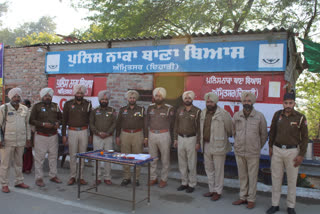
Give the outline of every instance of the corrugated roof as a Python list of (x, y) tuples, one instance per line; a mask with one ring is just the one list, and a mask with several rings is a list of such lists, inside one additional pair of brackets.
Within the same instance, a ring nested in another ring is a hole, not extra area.
[(113, 42), (134, 41), (148, 40), (163, 39), (183, 38), (192, 37), (194, 38), (199, 37), (217, 36), (230, 35), (234, 35), (255, 34), (259, 34), (275, 32), (292, 32), (283, 28), (279, 28), (279, 29), (275, 28), (271, 29), (266, 28), (262, 30), (251, 30), (251, 29), (247, 31), (244, 30), (240, 31), (235, 31), (233, 32), (229, 31), (216, 33), (216, 32), (211, 33), (205, 32), (207, 33), (194, 33), (190, 35), (183, 34), (175, 35), (164, 35), (160, 37), (142, 37), (124, 38), (120, 38), (105, 40), (95, 40), (79, 41), (69, 42), (63, 41), (65, 42), (51, 43), (44, 43), (25, 46), (24, 47), (44, 46), (63, 45), (81, 44), (100, 43)]

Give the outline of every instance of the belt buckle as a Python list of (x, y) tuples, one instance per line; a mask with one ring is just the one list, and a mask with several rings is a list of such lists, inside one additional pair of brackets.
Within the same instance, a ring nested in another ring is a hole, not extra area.
[(130, 133), (134, 133), (134, 130), (130, 130)]
[(282, 149), (286, 149), (288, 147), (286, 145), (282, 145), (281, 147)]
[(159, 134), (160, 132), (160, 130), (154, 130), (155, 135), (156, 134)]
[(77, 126), (76, 131), (80, 131), (81, 129), (82, 128), (78, 127)]

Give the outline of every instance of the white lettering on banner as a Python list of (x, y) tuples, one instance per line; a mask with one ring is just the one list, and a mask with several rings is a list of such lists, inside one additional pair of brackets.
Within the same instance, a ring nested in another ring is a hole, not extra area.
[(212, 76), (210, 77), (206, 77), (206, 83), (209, 84), (228, 84), (230, 85), (233, 81), (235, 84), (242, 85), (245, 80), (245, 85), (261, 85), (262, 83), (262, 78), (252, 78), (249, 76), (244, 77), (246, 78), (237, 77), (231, 78), (233, 77), (218, 77)]
[(84, 64), (88, 63), (91, 64), (92, 62), (95, 63), (102, 63), (102, 53), (86, 53), (86, 51), (79, 51), (78, 54), (68, 55), (68, 62), (72, 64), (69, 64), (69, 67), (73, 67), (76, 64)]
[(149, 61), (153, 61), (154, 58), (159, 58), (160, 61), (164, 61), (171, 60), (172, 56), (177, 57), (179, 56), (179, 49), (166, 49), (164, 50), (150, 50), (142, 51), (142, 58)]
[(150, 71), (170, 71), (177, 70), (179, 69), (179, 65), (175, 63), (172, 62), (168, 64), (159, 64), (151, 63), (147, 65), (147, 70)]
[(63, 77), (61, 79), (57, 79), (56, 87), (57, 93), (61, 95), (72, 95), (73, 93), (73, 89), (74, 85), (80, 84), (85, 85), (88, 89), (92, 89), (93, 85), (93, 80), (87, 80), (83, 77), (80, 79), (67, 79)]
[(232, 78), (230, 77), (222, 77), (224, 78), (212, 76), (210, 77), (206, 77), (206, 83), (209, 84), (227, 84), (225, 83), (231, 84), (232, 82)]
[(243, 59), (244, 57), (244, 47), (219, 47), (216, 49), (202, 48), (198, 48), (194, 45), (193, 44), (189, 44), (184, 48), (185, 56), (185, 60), (196, 59), (200, 60), (205, 59), (209, 59), (207, 58), (213, 59), (217, 58), (218, 59), (222, 59), (224, 54), (225, 55), (230, 55), (232, 59), (237, 59), (235, 58)]
[(114, 62), (118, 59), (126, 62), (131, 62), (132, 60), (132, 58), (137, 58), (138, 56), (138, 52), (136, 51), (125, 51), (121, 52), (107, 52), (106, 55), (107, 55), (106, 58), (106, 62)]
[(232, 98), (240, 98), (243, 91), (244, 92), (249, 92), (253, 93), (257, 98), (258, 96), (258, 89), (256, 88), (252, 88), (248, 90), (245, 90), (241, 88), (233, 89), (224, 89), (220, 87), (221, 88), (212, 89), (212, 92), (216, 93), (219, 97), (219, 98), (223, 99), (227, 97)]
[(243, 81), (244, 83), (244, 78), (234, 78), (234, 83), (237, 84), (242, 85)]
[(65, 79), (63, 76), (61, 79), (57, 79), (57, 82), (56, 87), (59, 88), (64, 88), (68, 87), (69, 82), (70, 80), (69, 79)]
[(246, 76), (246, 84), (249, 85), (253, 84), (254, 85), (261, 85), (261, 78), (251, 78), (250, 76)]
[(119, 62), (117, 65), (113, 66), (113, 70), (120, 71), (125, 71), (123, 72), (132, 71), (142, 71), (143, 69), (143, 65), (124, 65), (123, 63), (119, 64)]

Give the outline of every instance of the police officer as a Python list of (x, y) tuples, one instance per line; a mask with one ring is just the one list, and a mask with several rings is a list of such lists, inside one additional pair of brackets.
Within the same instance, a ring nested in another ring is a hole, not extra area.
[(305, 116), (297, 111), (294, 110), (295, 102), (295, 95), (292, 93), (285, 93), (283, 101), (283, 110), (278, 111), (274, 114), (270, 130), (269, 143), (269, 154), (271, 158), (272, 188), (272, 206), (267, 210), (266, 214), (271, 214), (279, 211), (279, 205), (281, 193), (281, 188), (284, 170), (285, 168), (287, 175), (288, 188), (287, 199), (287, 210), (288, 214), (295, 214), (296, 194), (296, 185), (299, 167), (302, 162), (307, 149), (308, 139), (308, 134), (307, 121)]
[(207, 197), (211, 197), (211, 201), (216, 201), (220, 199), (222, 194), (223, 187), (224, 181), (224, 165), (226, 157), (226, 153), (231, 152), (231, 146), (228, 139), (232, 134), (232, 120), (230, 114), (226, 111), (218, 106), (217, 105), (219, 98), (215, 93), (211, 92), (205, 94), (204, 99), (206, 102), (206, 108), (201, 112), (200, 121), (200, 132), (201, 136), (200, 141), (202, 150), (204, 154), (204, 160), (205, 170), (208, 177), (208, 181), (209, 191), (202, 196)]
[[(116, 130), (116, 141), (117, 145), (121, 146), (121, 153), (126, 153), (137, 154), (141, 153), (143, 149), (144, 135), (144, 116), (145, 112), (143, 107), (137, 105), (136, 102), (138, 100), (139, 96), (138, 92), (134, 90), (129, 90), (126, 94), (126, 98), (128, 102), (128, 105), (121, 108), (120, 109), (117, 121)], [(131, 183), (131, 175), (129, 166), (123, 166), (124, 172), (124, 178), (120, 185), (125, 186)], [(141, 167), (137, 167), (136, 176), (136, 185), (139, 186), (139, 182), (140, 172)]]
[(61, 180), (57, 176), (57, 167), (58, 145), (58, 138), (57, 131), (62, 121), (62, 115), (57, 103), (52, 102), (52, 99), (54, 91), (50, 88), (43, 88), (40, 92), (41, 102), (35, 104), (32, 109), (30, 117), (30, 124), (35, 126), (36, 131), (35, 136), (34, 142), (35, 160), (35, 173), (36, 185), (41, 187), (45, 186), (43, 179), (43, 165), (45, 158), (45, 156), (48, 152), (49, 169), (50, 169), (49, 173), (50, 181), (57, 183), (61, 183)]
[(22, 92), (20, 88), (13, 88), (8, 92), (8, 96), (11, 102), (0, 106), (0, 126), (4, 133), (3, 140), (4, 138), (4, 142), (0, 142), (1, 161), (0, 170), (0, 180), (2, 187), (2, 192), (9, 193), (10, 191), (8, 187), (9, 183), (8, 175), (10, 170), (11, 160), (13, 160), (13, 164), (15, 169), (16, 176), (15, 181), (15, 187), (27, 189), (29, 186), (23, 183), (24, 178), (22, 171), (22, 159), (25, 146), (30, 147), (31, 145), (31, 132), (29, 122), (29, 118), (30, 114), (28, 108), (20, 103), (21, 101)]
[(231, 204), (236, 205), (247, 204), (247, 208), (251, 209), (255, 207), (256, 194), (256, 190), (258, 177), (260, 156), (260, 152), (262, 148), (266, 142), (268, 133), (267, 132), (267, 124), (264, 115), (260, 112), (256, 110), (253, 106), (256, 100), (256, 96), (250, 92), (242, 92), (241, 96), (241, 100), (243, 105), (243, 110), (235, 113), (233, 119), (233, 135), (235, 140), (234, 145), (234, 152), (235, 152), (238, 169), (238, 172), (240, 184), (240, 198)]
[(183, 103), (184, 105), (178, 108), (174, 128), (174, 147), (178, 149), (178, 158), (179, 168), (181, 175), (181, 185), (176, 190), (181, 191), (186, 190), (187, 193), (191, 193), (193, 192), (197, 182), (196, 174), (197, 158), (197, 152), (200, 148), (200, 116), (201, 110), (192, 104), (195, 94), (193, 91), (187, 91), (182, 94)]
[[(88, 141), (92, 140), (91, 135), (88, 140), (88, 133), (89, 117), (91, 110), (92, 106), (90, 101), (83, 98), (87, 90), (87, 89), (84, 85), (78, 84), (74, 85), (73, 92), (75, 98), (68, 101), (64, 104), (63, 113), (62, 136), (63, 144), (67, 146), (67, 141), (69, 146), (70, 162), (70, 178), (67, 185), (72, 185), (75, 183), (76, 179), (75, 180), (77, 170), (76, 167), (76, 153), (87, 152)], [(83, 179), (84, 160), (82, 158), (81, 167), (81, 177), (79, 181), (82, 186), (88, 183)], [(67, 125), (68, 127), (68, 138), (67, 135)]]
[[(93, 150), (111, 150), (113, 147), (113, 134), (116, 124), (116, 112), (113, 108), (108, 106), (109, 102), (111, 96), (109, 92), (105, 90), (98, 92), (98, 97), (100, 104), (100, 106), (94, 109), (90, 114), (90, 128), (93, 133)], [(104, 166), (104, 183), (108, 185), (112, 185), (111, 178), (111, 163), (106, 163), (105, 161)], [(97, 185), (101, 183), (102, 174), (101, 169), (101, 162), (99, 162), (98, 175), (99, 178), (97, 182)]]
[[(149, 154), (153, 157), (158, 157), (158, 154), (160, 151), (162, 167), (160, 178), (161, 177), (159, 187), (162, 188), (167, 185), (168, 176), (170, 164), (170, 152), (171, 140), (170, 131), (173, 130), (174, 116), (174, 108), (170, 105), (163, 103), (166, 96), (166, 91), (163, 87), (158, 87), (153, 90), (153, 95), (155, 103), (150, 104), (147, 110), (147, 117), (146, 124), (148, 132), (147, 138), (145, 140), (145, 145), (149, 144)], [(151, 164), (151, 178), (150, 185), (154, 185), (158, 183), (157, 174), (156, 172), (157, 168), (157, 161), (159, 160), (154, 160)]]

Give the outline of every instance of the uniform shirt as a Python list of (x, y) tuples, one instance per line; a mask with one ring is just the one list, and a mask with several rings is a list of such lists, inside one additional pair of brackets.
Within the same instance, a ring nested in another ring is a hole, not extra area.
[(203, 130), (203, 138), (204, 142), (208, 142), (210, 141), (211, 125), (212, 117), (214, 116), (216, 109), (215, 107), (214, 111), (209, 111), (207, 110), (205, 117), (204, 125)]
[[(308, 141), (308, 133), (307, 122), (306, 117), (302, 114), (294, 110), (288, 117), (285, 115), (283, 110), (280, 110), (280, 115), (278, 121), (277, 118), (279, 114), (279, 111), (274, 114), (270, 130), (269, 143), (269, 147), (271, 147), (275, 144), (286, 145), (299, 145), (300, 150), (299, 153), (300, 156), (304, 156), (306, 152)], [(301, 124), (300, 122), (301, 119)]]
[(66, 136), (66, 126), (73, 127), (81, 127), (88, 126), (89, 124), (89, 118), (92, 106), (90, 101), (85, 99), (82, 100), (80, 104), (77, 103), (75, 99), (73, 99), (68, 101), (64, 104), (63, 113), (63, 114), (62, 136)]
[(179, 107), (176, 113), (176, 116), (174, 128), (174, 139), (177, 140), (179, 134), (188, 135), (197, 135), (197, 143), (200, 143), (200, 116), (201, 110), (198, 108), (192, 105), (190, 110), (188, 112), (185, 107), (186, 106), (183, 106)]
[(35, 104), (34, 105), (31, 112), (30, 119), (30, 121), (29, 119), (30, 124), (35, 126), (36, 130), (36, 131), (48, 134), (53, 134), (57, 132), (56, 128), (45, 128), (42, 123), (50, 123), (54, 125), (58, 122), (60, 126), (62, 119), (62, 114), (59, 108), (57, 103), (52, 102), (49, 104), (45, 104), (44, 102), (40, 102)]
[[(146, 131), (149, 127), (152, 130), (163, 130), (168, 129), (169, 131), (172, 127), (173, 129), (174, 117), (174, 109), (171, 105), (165, 104), (161, 104), (159, 108), (155, 103), (151, 103), (147, 110), (146, 127)], [(145, 135), (148, 136), (148, 131)]]
[(113, 134), (116, 124), (116, 110), (110, 107), (103, 108), (100, 106), (90, 112), (90, 130), (95, 134), (97, 134), (99, 132), (104, 132), (109, 134)]
[[(128, 105), (121, 108), (120, 109), (118, 116), (116, 128), (116, 137), (119, 137), (120, 135), (121, 129), (126, 129), (133, 130), (140, 129), (144, 129), (144, 123), (145, 115), (144, 117), (145, 112), (144, 107), (141, 107), (136, 105), (135, 104), (133, 109), (131, 109), (129, 105)], [(146, 134), (145, 130), (144, 133), (145, 134)]]

